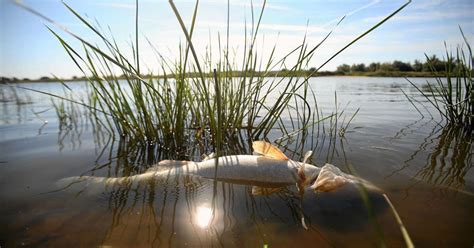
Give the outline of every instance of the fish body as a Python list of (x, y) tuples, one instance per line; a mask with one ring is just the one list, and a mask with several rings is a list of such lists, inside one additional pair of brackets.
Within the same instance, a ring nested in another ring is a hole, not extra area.
[[(357, 177), (345, 173), (335, 166), (330, 164), (325, 164), (322, 168), (306, 163), (306, 161), (312, 152), (308, 152), (303, 162), (298, 162), (287, 158), (286, 155), (277, 148), (266, 142), (262, 141), (257, 141), (253, 143), (254, 151), (263, 155), (234, 155), (208, 159), (200, 162), (188, 161), (165, 160), (152, 167), (145, 172), (134, 176), (109, 178), (105, 177), (86, 176), (65, 178), (60, 180), (60, 185), (67, 187), (75, 183), (82, 182), (89, 184), (101, 184), (108, 185), (125, 184), (169, 177), (170, 176), (196, 176), (204, 178), (250, 185), (268, 187), (284, 186), (296, 183), (300, 193), (304, 191), (304, 187), (310, 185), (313, 190), (319, 192), (326, 192), (335, 190), (346, 184), (358, 184), (370, 189), (379, 190), (373, 184)], [(269, 191), (257, 186), (252, 191), (263, 193)]]
[[(162, 161), (141, 174), (125, 177), (108, 177), (85, 176), (64, 178), (59, 181), (62, 186), (79, 182), (86, 182), (89, 184), (100, 184), (111, 185), (138, 182), (155, 179), (165, 178), (171, 176), (181, 176), (186, 175), (237, 183), (257, 185), (261, 184), (266, 185), (289, 185), (299, 182), (299, 170), (304, 163), (291, 160), (282, 160), (264, 156), (252, 155), (233, 155), (214, 158), (199, 162), (189, 161), (166, 160)], [(307, 180), (314, 180), (320, 172), (321, 168), (306, 163), (304, 167), (304, 172), (307, 176)]]
[[(263, 156), (251, 155), (235, 155), (216, 158), (200, 162), (184, 161), (169, 161), (161, 162), (158, 166), (177, 164), (179, 166), (173, 166), (171, 174), (180, 175), (182, 174), (199, 176), (205, 178), (220, 180), (230, 180), (256, 182), (282, 184), (292, 184), (298, 182), (298, 170), (304, 163), (291, 160), (281, 160)], [(320, 168), (309, 164), (305, 164), (305, 175), (318, 175)], [(160, 176), (170, 173), (166, 171), (158, 171), (154, 176)]]

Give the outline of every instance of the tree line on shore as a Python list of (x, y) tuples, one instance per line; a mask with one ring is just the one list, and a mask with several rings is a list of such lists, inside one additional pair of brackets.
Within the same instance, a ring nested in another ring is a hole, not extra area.
[[(386, 76), (419, 76), (423, 77), (436, 76), (444, 76), (447, 70), (454, 71), (457, 67), (461, 66), (458, 61), (448, 60), (448, 61), (439, 59), (435, 54), (430, 56), (426, 56), (426, 60), (423, 62), (416, 60), (412, 63), (395, 60), (391, 62), (373, 62), (367, 65), (363, 63), (351, 64), (353, 65), (346, 64), (338, 65), (335, 71), (320, 71), (316, 72), (316, 68), (312, 67), (307, 70), (302, 70), (296, 71), (285, 69), (279, 71), (261, 72), (253, 72), (234, 71), (231, 76), (237, 77), (241, 76), (245, 73), (252, 73), (258, 76), (326, 76), (337, 75)], [(45, 76), (35, 79), (24, 78), (20, 79), (15, 77), (11, 78), (5, 77), (0, 77), (0, 83), (19, 82), (25, 82), (34, 81), (39, 82), (58, 81), (58, 79)], [(69, 79), (64, 79), (64, 81), (83, 81), (88, 79), (85, 77), (78, 77), (74, 76)], [(192, 77), (197, 76), (195, 73), (190, 73), (186, 76)], [(153, 77), (150, 75), (143, 75), (143, 77)], [(121, 79), (123, 77), (119, 76), (115, 78)], [(173, 75), (168, 75), (168, 77), (173, 77)], [(152, 76), (154, 77), (161, 77), (163, 76)]]
[(367, 65), (363, 63), (350, 65), (347, 64), (343, 64), (337, 67), (336, 72), (343, 74), (362, 72), (372, 72), (383, 71), (388, 72), (392, 71), (403, 72), (434, 72), (432, 71), (443, 73), (449, 66), (453, 70), (461, 64), (457, 61), (447, 61), (439, 59), (435, 54), (429, 57), (427, 55), (425, 63), (419, 60), (415, 60), (412, 65), (412, 63), (395, 60), (392, 62), (384, 62), (386, 63), (374, 62)]

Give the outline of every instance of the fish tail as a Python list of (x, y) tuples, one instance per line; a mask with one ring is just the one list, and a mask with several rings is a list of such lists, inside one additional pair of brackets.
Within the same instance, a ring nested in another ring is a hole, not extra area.
[(73, 177), (69, 177), (61, 179), (56, 182), (56, 186), (61, 189), (65, 188), (74, 187), (72, 186), (87, 184), (85, 185), (94, 184), (100, 184), (104, 182), (106, 178), (101, 177), (89, 176), (75, 176)]
[(103, 185), (103, 186), (126, 185), (132, 183), (145, 181), (157, 177), (163, 177), (167, 176), (171, 172), (173, 168), (186, 167), (193, 167), (196, 163), (196, 162), (189, 161), (167, 160), (163, 160), (154, 166), (148, 169), (145, 173), (132, 176), (124, 177), (108, 177), (86, 176), (81, 176), (69, 177), (58, 180), (56, 184), (59, 188), (68, 188), (75, 185), (79, 185), (92, 186), (96, 185), (98, 186)]
[(111, 186), (118, 185), (125, 185), (130, 183), (144, 181), (149, 179), (153, 177), (155, 173), (146, 173), (127, 177), (107, 177), (85, 176), (79, 176), (64, 178), (58, 181), (57, 184), (60, 188), (67, 188), (77, 184), (85, 184), (86, 186), (97, 185)]

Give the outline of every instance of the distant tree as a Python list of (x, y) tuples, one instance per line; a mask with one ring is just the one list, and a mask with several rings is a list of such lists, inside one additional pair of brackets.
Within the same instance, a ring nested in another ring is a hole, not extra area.
[(373, 63), (369, 64), (369, 66), (367, 68), (368, 71), (373, 72), (378, 71), (380, 67), (380, 63), (376, 62), (378, 63)]
[(394, 62), (393, 60), (392, 66), (395, 71), (401, 71), (405, 72), (409, 71), (413, 71), (413, 69), (410, 63), (406, 63), (401, 61), (395, 60)]
[(19, 81), (19, 79), (15, 77), (14, 78), (13, 76), (12, 81), (15, 82)]
[(444, 70), (447, 71), (449, 70), (450, 72), (455, 71), (457, 66), (461, 66), (460, 61), (458, 61), (453, 58), (448, 58), (448, 60), (443, 62), (445, 66)]
[(0, 83), (7, 83), (11, 81), (11, 79), (6, 77), (1, 77), (0, 79)]
[(367, 69), (364, 63), (360, 63), (362, 64), (353, 64), (350, 68), (352, 73), (353, 72), (366, 72), (367, 70)]
[(441, 61), (436, 55), (432, 55), (431, 57), (427, 57), (427, 59), (423, 66), (423, 71), (429, 71), (427, 72), (434, 70), (439, 72), (440, 71), (444, 71), (445, 69), (445, 62)]
[(394, 71), (394, 69), (391, 63), (385, 62), (386, 63), (381, 63), (379, 69), (381, 71)]
[(73, 77), (71, 78), (75, 80), (79, 78), (77, 76), (73, 76)]
[(23, 78), (23, 81), (30, 81), (30, 79), (28, 78)]
[(351, 69), (351, 67), (347, 64), (343, 64), (339, 66), (338, 66), (336, 70), (337, 73), (341, 73), (343, 74), (350, 73)]
[(414, 71), (419, 72), (421, 72), (423, 69), (423, 63), (418, 60), (415, 60), (412, 67)]
[[(371, 63), (367, 66), (362, 63), (358, 64), (354, 64), (350, 66), (346, 64), (339, 65), (336, 70), (336, 74), (347, 74), (355, 72), (374, 72), (378, 71), (387, 72), (393, 71), (408, 72), (412, 71), (421, 72), (430, 72), (433, 70), (440, 72), (444, 72), (448, 69), (452, 71), (457, 70), (461, 68), (459, 61), (454, 60), (450, 60), (446, 61), (439, 59), (435, 54), (430, 56), (426, 56), (426, 62), (421, 62), (420, 60), (416, 60), (412, 63), (395, 60), (392, 62), (383, 62), (385, 63), (375, 62)], [(474, 63), (474, 56), (473, 58), (473, 65)]]
[(316, 72), (316, 68), (315, 67), (311, 67), (309, 70), (309, 72), (313, 73)]
[(44, 80), (45, 81), (50, 80), (50, 78), (46, 76), (44, 76), (40, 78), (40, 80)]
[[(464, 70), (469, 71), (468, 65), (467, 65), (459, 60), (452, 61), (453, 64), (451, 68), (452, 71), (457, 70)], [(471, 65), (474, 65), (474, 55), (471, 59)], [(471, 68), (471, 72), (473, 72), (474, 74), (474, 68)]]

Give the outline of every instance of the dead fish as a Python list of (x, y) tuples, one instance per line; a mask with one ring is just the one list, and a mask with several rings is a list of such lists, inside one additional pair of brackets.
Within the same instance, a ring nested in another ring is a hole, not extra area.
[(347, 184), (350, 184), (362, 186), (369, 190), (376, 191), (381, 191), (380, 189), (371, 183), (363, 179), (343, 172), (337, 167), (331, 164), (327, 163), (322, 167), (318, 176), (315, 182), (310, 186), (314, 191), (319, 192), (330, 192), (335, 190)]
[(351, 175), (344, 173), (334, 165), (329, 164), (319, 167), (306, 163), (307, 159), (312, 155), (311, 151), (306, 154), (304, 160), (301, 162), (291, 160), (280, 150), (269, 143), (262, 141), (255, 141), (253, 145), (254, 152), (259, 155), (237, 155), (225, 156), (217, 158), (208, 158), (202, 162), (187, 161), (165, 160), (152, 167), (142, 174), (132, 176), (112, 178), (91, 176), (73, 177), (65, 178), (60, 180), (60, 185), (66, 185), (84, 181), (90, 184), (97, 184), (112, 185), (138, 182), (148, 180), (155, 178), (163, 178), (173, 175), (177, 176), (182, 175), (198, 176), (204, 178), (241, 184), (253, 185), (252, 192), (255, 195), (264, 195), (279, 192), (279, 188), (283, 186), (296, 185), (301, 193), (304, 192), (304, 188), (309, 185), (316, 192), (327, 192), (335, 190), (346, 184), (364, 184), (365, 188), (376, 189), (371, 183)]

